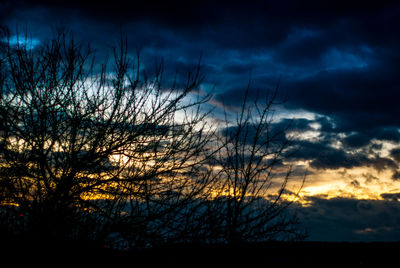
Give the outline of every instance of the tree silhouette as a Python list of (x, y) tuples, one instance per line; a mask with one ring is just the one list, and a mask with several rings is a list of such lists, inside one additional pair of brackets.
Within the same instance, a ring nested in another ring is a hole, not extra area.
[(292, 174), (292, 167), (283, 165), (291, 142), (285, 135), (290, 126), (288, 125), (283, 128), (277, 128), (274, 124), (274, 107), (278, 104), (277, 100), (278, 86), (267, 95), (264, 101), (256, 97), (254, 101), (249, 101), (249, 86), (245, 91), (243, 103), (239, 111), (230, 113), (225, 110), (225, 125), (216, 135), (216, 142), (219, 149), (216, 155), (209, 159), (214, 162), (213, 166), (215, 179), (213, 186), (213, 201), (207, 203), (207, 216), (204, 225), (210, 224), (207, 231), (214, 231), (208, 236), (232, 244), (279, 240), (295, 240), (304, 239), (305, 233), (299, 226), (299, 221), (295, 214), (288, 212), (288, 207), (296, 200), (305, 180), (305, 175), (297, 186), (296, 192), (289, 191), (288, 184)]
[[(162, 85), (163, 66), (159, 65), (153, 73), (142, 72), (138, 53), (135, 60), (129, 60), (126, 41), (121, 40), (119, 47), (113, 49), (113, 70), (107, 63), (97, 64), (91, 48), (75, 41), (72, 35), (61, 33), (39, 48), (33, 50), (25, 43), (6, 43), (2, 52), (1, 73), (1, 164), (0, 175), (2, 191), (2, 204), (12, 205), (24, 219), (27, 230), (20, 230), (42, 237), (77, 236), (75, 226), (98, 226), (85, 221), (101, 220), (103, 230), (109, 221), (114, 225), (119, 221), (129, 204), (131, 209), (124, 214), (134, 214), (134, 200), (149, 204), (152, 198), (164, 196), (172, 197), (173, 192), (180, 193), (179, 198), (191, 197), (199, 190), (188, 178), (196, 173), (196, 165), (204, 161), (207, 154), (205, 147), (209, 136), (201, 106), (207, 100), (208, 96), (194, 98), (189, 96), (198, 86), (201, 78), (199, 65), (189, 73), (185, 81), (174, 80), (167, 88)], [(91, 219), (85, 218), (86, 212), (91, 212)], [(176, 195), (168, 202), (178, 202)]]
[[(272, 107), (275, 103), (276, 91), (262, 105), (257, 101), (250, 106), (247, 99), (248, 89), (241, 109), (232, 125), (227, 113), (224, 129), (216, 131), (218, 126), (208, 123), (209, 112), (203, 108), (211, 96), (201, 94), (198, 88), (203, 78), (200, 71), (200, 62), (185, 77), (177, 75), (172, 81), (164, 78), (164, 66), (161, 61), (152, 73), (142, 66), (139, 52), (133, 55), (129, 53), (126, 39), (122, 38), (117, 46), (112, 49), (112, 60), (99, 63), (90, 45), (75, 40), (72, 34), (61, 32), (41, 45), (34, 48), (27, 43), (28, 37), (21, 37), (22, 42), (10, 42), (10, 33), (4, 29), (5, 40), (2, 44), (0, 62), (0, 219), (3, 230), (30, 238), (44, 240), (64, 239), (99, 241), (111, 247), (145, 247), (168, 243), (232, 243), (272, 240), (290, 237), (298, 238), (297, 220), (286, 209), (292, 202), (282, 198), (291, 174), (290, 168), (281, 181), (275, 181), (272, 176), (283, 159), (289, 145), (283, 131), (271, 131)], [(280, 185), (273, 199), (268, 197), (272, 184)]]
[[(228, 215), (228, 233), (229, 239), (236, 240), (239, 232), (241, 239), (257, 241), (262, 240), (274, 240), (281, 236), (299, 239), (298, 235), (303, 236), (296, 227), (298, 220), (294, 217), (286, 214), (286, 208), (296, 199), (288, 200), (281, 197), (287, 190), (287, 184), (292, 173), (291, 166), (282, 171), (284, 178), (275, 178), (273, 173), (277, 173), (286, 156), (286, 152), (291, 142), (285, 135), (287, 129), (274, 129), (272, 122), (278, 87), (266, 99), (264, 103), (256, 101), (250, 105), (246, 103), (248, 91), (246, 91), (245, 100), (233, 128), (227, 125), (224, 135), (225, 139), (224, 146), (227, 156), (227, 162), (221, 162), (223, 169), (223, 174), (226, 179), (226, 183), (233, 189), (229, 195), (227, 211)], [(261, 198), (271, 194), (271, 187), (274, 183), (277, 188), (276, 194), (267, 202)], [(305, 176), (298, 190), (300, 191), (304, 182)], [(258, 206), (256, 210), (251, 206)], [(298, 192), (293, 197), (298, 197)]]

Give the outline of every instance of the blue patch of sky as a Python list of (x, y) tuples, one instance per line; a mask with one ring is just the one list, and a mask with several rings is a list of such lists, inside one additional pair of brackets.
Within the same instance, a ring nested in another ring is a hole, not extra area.
[(3, 38), (2, 41), (6, 43), (8, 43), (12, 46), (25, 47), (29, 50), (31, 50), (38, 46), (41, 43), (40, 40), (35, 38), (24, 36), (12, 35), (14, 36), (12, 36), (8, 38)]

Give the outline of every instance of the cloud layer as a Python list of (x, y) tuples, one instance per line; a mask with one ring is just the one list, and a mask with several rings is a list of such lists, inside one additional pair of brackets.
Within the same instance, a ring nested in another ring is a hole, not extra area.
[(308, 239), (313, 240), (334, 241), (338, 242), (345, 241), (359, 242), (374, 241), (398, 241), (400, 237), (399, 217), (400, 207), (398, 200), (399, 193), (392, 194), (383, 194), (384, 200), (377, 200), (342, 198), (327, 199), (320, 197), (309, 197), (310, 206), (304, 207), (298, 210), (298, 214), (305, 228), (308, 229), (309, 235)]

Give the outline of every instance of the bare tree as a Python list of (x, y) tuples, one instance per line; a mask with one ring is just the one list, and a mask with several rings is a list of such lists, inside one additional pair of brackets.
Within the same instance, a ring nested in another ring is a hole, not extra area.
[(225, 126), (219, 133), (217, 140), (219, 148), (218, 155), (214, 159), (217, 178), (214, 190), (214, 201), (209, 203), (209, 215), (215, 214), (219, 216), (209, 219), (214, 225), (209, 229), (218, 228), (213, 237), (218, 237), (223, 241), (234, 244), (241, 242), (253, 242), (286, 239), (302, 239), (304, 234), (299, 228), (296, 216), (288, 211), (288, 207), (296, 200), (304, 182), (305, 176), (298, 186), (297, 192), (292, 192), (288, 199), (288, 183), (291, 178), (292, 167), (283, 165), (287, 151), (290, 147), (290, 141), (285, 134), (289, 126), (283, 129), (274, 128), (274, 107), (278, 104), (277, 100), (278, 86), (269, 93), (263, 102), (257, 97), (253, 103), (249, 99), (249, 87), (245, 90), (244, 100), (239, 111), (231, 115), (225, 109)]
[(128, 222), (132, 231), (135, 227), (143, 231), (142, 226), (161, 217), (165, 218), (185, 200), (195, 197), (206, 183), (194, 183), (193, 179), (198, 172), (198, 165), (206, 160), (208, 153), (206, 146), (211, 132), (206, 122), (202, 104), (208, 100), (208, 96), (201, 96), (196, 90), (202, 79), (199, 65), (183, 79), (176, 78), (170, 85), (163, 85), (163, 64), (157, 65), (153, 73), (143, 72), (139, 53), (132, 56), (128, 53), (126, 40), (122, 39), (118, 47), (113, 49), (112, 63), (98, 63), (90, 46), (78, 42), (64, 32), (33, 50), (26, 42), (6, 43), (1, 55), (1, 91), (0, 108), (1, 124), (0, 147), (0, 178), (2, 211), (11, 210), (2, 220), (11, 220), (10, 214), (19, 215), (19, 232), (42, 237), (48, 236), (55, 237), (104, 236)]
[[(284, 176), (277, 179), (273, 176), (279, 169), (289, 144), (283, 130), (274, 132), (272, 121), (277, 90), (267, 97), (265, 103), (248, 104), (248, 91), (240, 111), (232, 122), (227, 112), (223, 131), (214, 132), (215, 125), (208, 123), (208, 113), (203, 107), (210, 97), (197, 90), (203, 78), (200, 71), (200, 62), (184, 77), (176, 76), (172, 82), (164, 78), (164, 63), (157, 65), (152, 73), (142, 66), (139, 52), (129, 53), (126, 39), (122, 38), (117, 47), (113, 48), (111, 60), (99, 63), (91, 47), (75, 40), (72, 35), (62, 32), (34, 49), (27, 42), (29, 36), (21, 36), (21, 42), (11, 42), (9, 33), (4, 30), (7, 42), (2, 43), (0, 59), (0, 218), (2, 227), (17, 234), (26, 234), (34, 238), (81, 239), (99, 240), (115, 247), (138, 247), (175, 242), (208, 243), (270, 240), (285, 237), (294, 237), (298, 234), (296, 218), (287, 213), (291, 201), (283, 198), (291, 173), (290, 167)], [(277, 190), (272, 199), (271, 190)]]

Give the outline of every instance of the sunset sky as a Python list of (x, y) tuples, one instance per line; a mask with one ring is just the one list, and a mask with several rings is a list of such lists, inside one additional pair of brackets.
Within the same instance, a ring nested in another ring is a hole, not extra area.
[(31, 35), (29, 41), (32, 48), (39, 45), (57, 29), (64, 27), (73, 31), (77, 39), (89, 41), (100, 52), (116, 44), (121, 32), (126, 33), (132, 52), (141, 47), (144, 64), (150, 66), (161, 57), (165, 60), (166, 75), (173, 75), (176, 70), (183, 72), (197, 63), (201, 54), (203, 72), (206, 77), (200, 88), (215, 95), (211, 103), (218, 106), (223, 103), (233, 110), (240, 105), (251, 74), (250, 99), (279, 84), (279, 98), (285, 101), (276, 109), (276, 126), (292, 121), (293, 150), (298, 152), (286, 160), (295, 166), (295, 176), (307, 172), (307, 179), (302, 192), (302, 206), (298, 207), (299, 216), (309, 231), (309, 240), (338, 241), (391, 241), (400, 239), (400, 73), (400, 5), (393, 1), (366, 1), (361, 4), (354, 4), (350, 1), (218, 1), (165, 1), (161, 3), (150, 1), (127, 1), (117, 0), (105, 2), (61, 1), (32, 1), (10, 0), (0, 2), (0, 25), (7, 25), (12, 32), (28, 30)]

